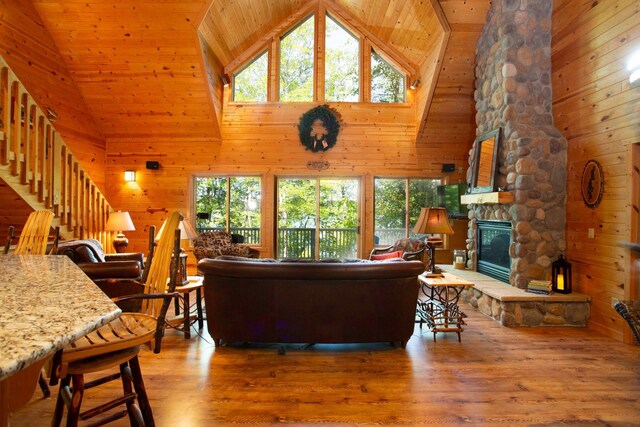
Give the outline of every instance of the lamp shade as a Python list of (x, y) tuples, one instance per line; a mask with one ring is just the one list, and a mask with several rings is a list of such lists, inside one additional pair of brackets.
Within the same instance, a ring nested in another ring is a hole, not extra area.
[(445, 208), (433, 207), (428, 208), (421, 208), (420, 215), (412, 231), (417, 234), (453, 234), (454, 232), (449, 222), (447, 213)]
[(128, 212), (124, 211), (118, 211), (116, 212), (111, 212), (105, 226), (105, 231), (134, 231), (135, 229), (130, 216)]

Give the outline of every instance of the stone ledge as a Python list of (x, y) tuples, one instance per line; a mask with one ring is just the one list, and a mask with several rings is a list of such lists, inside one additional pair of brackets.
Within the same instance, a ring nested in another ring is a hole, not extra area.
[(444, 270), (474, 283), (474, 287), (465, 289), (461, 295), (461, 301), (468, 303), (484, 314), (497, 320), (503, 325), (508, 327), (521, 326), (586, 326), (590, 313), (590, 296), (575, 293), (569, 294), (563, 294), (541, 295), (529, 293), (479, 273), (468, 270), (456, 270), (449, 266), (444, 266)]

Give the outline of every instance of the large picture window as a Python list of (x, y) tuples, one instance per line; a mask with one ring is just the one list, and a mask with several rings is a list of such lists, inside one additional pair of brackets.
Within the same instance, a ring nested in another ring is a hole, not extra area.
[(392, 244), (397, 240), (408, 237), (415, 238), (425, 237), (413, 233), (412, 229), (418, 219), (422, 207), (436, 206), (437, 186), (441, 184), (441, 179), (387, 178), (375, 178), (374, 185), (374, 213), (375, 219), (374, 244)]
[(261, 177), (246, 177), (216, 176), (214, 177), (195, 177), (195, 194), (196, 228), (198, 232), (211, 231), (225, 231), (243, 236), (246, 244), (260, 244), (261, 206)]
[(313, 15), (283, 37), (280, 42), (280, 101), (287, 101), (308, 102), (313, 101), (314, 51), (314, 17)]
[(359, 101), (359, 82), (360, 78), (359, 67), (359, 40), (329, 16), (326, 17), (325, 62), (325, 101), (351, 102), (355, 102)]

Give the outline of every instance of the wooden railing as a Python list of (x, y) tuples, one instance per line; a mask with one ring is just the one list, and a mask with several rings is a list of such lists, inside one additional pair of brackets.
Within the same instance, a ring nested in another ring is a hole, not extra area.
[(40, 209), (48, 209), (53, 211), (56, 217), (55, 223), (61, 227), (61, 232), (68, 238), (94, 238), (99, 240), (105, 248), (111, 247), (112, 233), (105, 232), (104, 227), (111, 208), (105, 198), (80, 165), (55, 129), (45, 113), (41, 110), (2, 57), (0, 55), (0, 169), (3, 177), (15, 190), (15, 184), (20, 185), (19, 194), (33, 206), (37, 203)]

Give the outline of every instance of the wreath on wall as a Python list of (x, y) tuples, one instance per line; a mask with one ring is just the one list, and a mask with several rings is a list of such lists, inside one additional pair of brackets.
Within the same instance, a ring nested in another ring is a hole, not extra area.
[(337, 140), (340, 127), (340, 123), (335, 111), (326, 105), (321, 105), (311, 109), (302, 115), (298, 124), (299, 137), (302, 144), (309, 150), (315, 152), (322, 151), (326, 151), (334, 146)]

